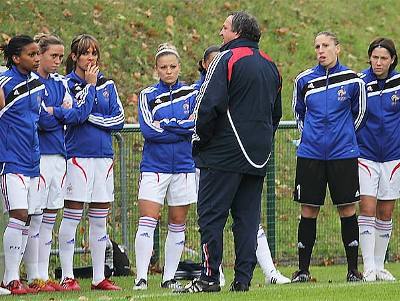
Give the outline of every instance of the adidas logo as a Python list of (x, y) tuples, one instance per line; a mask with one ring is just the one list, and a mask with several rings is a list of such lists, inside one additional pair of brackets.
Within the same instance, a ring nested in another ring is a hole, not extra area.
[(142, 237), (150, 238), (150, 235), (146, 232), (143, 233), (139, 235)]
[(181, 241), (176, 243), (176, 245), (184, 245), (185, 241), (183, 240)]
[(379, 235), (379, 237), (384, 238), (390, 238), (390, 237), (389, 233), (385, 233), (387, 234)]
[(371, 235), (372, 233), (370, 231), (366, 230), (362, 232), (361, 231), (360, 235)]
[(104, 236), (99, 239), (98, 238), (98, 242), (107, 241), (108, 239), (107, 235)]
[(30, 238), (34, 239), (38, 239), (39, 237), (39, 233), (35, 234), (37, 235), (30, 236)]
[(162, 103), (161, 99), (157, 99), (156, 98), (155, 103), (158, 104)]
[(314, 87), (313, 83), (310, 83), (308, 86), (309, 89), (313, 89)]
[(16, 96), (20, 95), (21, 94), (17, 91), (19, 90), (15, 90), (13, 95)]
[(75, 239), (74, 238), (66, 242), (68, 244), (75, 244)]
[(52, 244), (52, 240), (51, 240), (46, 243), (45, 244), (46, 246), (50, 246)]
[(355, 194), (355, 197), (359, 197), (360, 195), (359, 191), (357, 190)]
[(302, 242), (298, 242), (297, 248), (298, 247), (300, 249), (305, 249), (305, 247), (303, 243)]
[(359, 244), (357, 240), (355, 240), (353, 241), (347, 245), (350, 247), (358, 247)]

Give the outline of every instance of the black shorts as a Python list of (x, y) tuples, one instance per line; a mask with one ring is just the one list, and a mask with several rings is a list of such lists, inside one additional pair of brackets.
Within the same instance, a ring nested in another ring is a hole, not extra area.
[(300, 203), (315, 206), (323, 206), (326, 195), (326, 186), (328, 184), (331, 197), (333, 204), (337, 206), (354, 203), (359, 201), (359, 187), (358, 162), (357, 158), (333, 160), (319, 160), (304, 158), (297, 158), (296, 172), (295, 189), (293, 193), (294, 200)]

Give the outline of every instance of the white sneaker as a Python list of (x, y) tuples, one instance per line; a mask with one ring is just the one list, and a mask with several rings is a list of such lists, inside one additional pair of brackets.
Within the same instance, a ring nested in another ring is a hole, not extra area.
[(0, 286), (0, 295), (9, 295), (12, 293), (10, 291), (4, 288), (1, 288)]
[(133, 287), (133, 290), (147, 290), (147, 281), (144, 279), (138, 279), (140, 280), (135, 280), (135, 283)]
[(377, 275), (375, 270), (366, 270), (368, 271), (364, 271), (363, 276), (363, 281), (368, 282), (373, 282), (377, 280)]
[(376, 273), (376, 279), (380, 281), (396, 281), (396, 279), (388, 270), (384, 269), (380, 270), (377, 270)]
[(276, 270), (273, 272), (265, 278), (266, 284), (286, 284), (291, 283), (291, 280), (288, 278), (284, 276), (277, 270)]

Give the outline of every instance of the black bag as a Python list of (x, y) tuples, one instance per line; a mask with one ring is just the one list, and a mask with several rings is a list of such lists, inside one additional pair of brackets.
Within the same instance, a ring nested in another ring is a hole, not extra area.
[(187, 260), (185, 261), (180, 261), (176, 272), (174, 278), (177, 280), (192, 280), (200, 277), (202, 268), (202, 264), (200, 263), (194, 263), (193, 261)]
[(112, 243), (113, 257), (113, 267), (112, 271), (113, 271), (112, 275), (117, 276), (128, 276), (132, 274), (130, 268), (130, 262), (126, 252), (124, 248), (116, 243), (116, 242), (110, 239), (111, 243)]

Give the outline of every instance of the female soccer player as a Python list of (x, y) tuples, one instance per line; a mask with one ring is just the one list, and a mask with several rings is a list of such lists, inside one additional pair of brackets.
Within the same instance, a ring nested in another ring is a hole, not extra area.
[[(63, 60), (64, 54), (64, 48), (62, 40), (55, 35), (45, 34), (39, 34), (33, 38), (39, 46), (40, 56), (40, 64), (36, 73), (46, 88), (44, 99), (44, 105), (39, 118), (39, 137), (41, 158), (40, 163), (40, 194), (43, 210), (43, 214), (32, 215), (30, 226), (27, 245), (24, 256), (24, 260), (29, 286), (44, 291), (64, 290), (57, 282), (50, 280), (48, 275), (49, 259), (52, 241), (52, 232), (58, 210), (64, 207), (64, 198), (63, 189), (66, 170), (66, 154), (64, 136), (64, 124), (77, 124), (85, 122), (92, 109), (93, 103), (93, 97), (89, 97), (88, 101), (83, 100), (79, 105), (71, 109), (70, 108), (74, 102), (68, 90), (65, 78), (56, 73)], [(91, 77), (95, 80), (96, 72), (88, 73), (87, 78)]]
[(395, 277), (384, 267), (385, 256), (392, 231), (392, 216), (396, 199), (400, 198), (400, 175), (399, 170), (400, 160), (400, 74), (394, 70), (398, 60), (395, 45), (391, 39), (383, 38), (377, 38), (369, 45), (368, 52), (370, 67), (360, 74), (366, 84), (367, 90), (368, 118), (366, 124), (357, 134), (360, 151), (359, 165), (360, 188), (360, 214), (358, 220), (360, 232), (360, 245), (363, 257), (364, 269), (364, 280), (369, 281), (396, 281)]
[(73, 274), (73, 259), (76, 229), (82, 216), (84, 203), (89, 203), (89, 246), (91, 253), (93, 269), (93, 278), (91, 288), (95, 290), (120, 290), (120, 288), (104, 277), (104, 266), (106, 242), (108, 238), (106, 228), (106, 221), (110, 206), (114, 199), (112, 131), (122, 129), (124, 121), (124, 111), (113, 81), (104, 77), (99, 71), (100, 53), (99, 45), (96, 39), (91, 35), (83, 34), (74, 38), (71, 45), (71, 52), (67, 60), (68, 86), (73, 96), (79, 103), (87, 97), (92, 97), (94, 101), (92, 110), (87, 120), (83, 124), (67, 126), (65, 141), (67, 153), (67, 173), (65, 181), (66, 192), (64, 206), (64, 212), (59, 232), (60, 256), (62, 271), (62, 280), (61, 284), (65, 290), (80, 290), (79, 285)]
[(9, 290), (13, 294), (25, 294), (37, 291), (24, 286), (19, 280), (19, 268), (27, 241), (29, 228), (29, 216), (40, 211), (40, 199), (36, 196), (38, 192), (40, 151), (37, 130), (40, 106), (44, 92), (44, 86), (33, 73), (39, 66), (39, 48), (31, 37), (23, 35), (12, 37), (8, 44), (1, 46), (8, 70), (0, 75), (0, 161), (1, 193), (4, 209), (9, 215), (8, 224), (4, 232), (3, 241), (5, 264), (5, 273), (1, 286)]
[(360, 128), (365, 120), (366, 100), (364, 82), (358, 78), (357, 74), (339, 63), (338, 56), (340, 49), (338, 38), (332, 32), (320, 32), (315, 37), (314, 44), (318, 65), (299, 74), (295, 81), (293, 95), (293, 107), (295, 116), (301, 135), (301, 139), (297, 152), (297, 161), (294, 200), (301, 204), (301, 218), (298, 229), (299, 270), (295, 272), (292, 278), (292, 282), (306, 282), (311, 280), (309, 269), (311, 256), (316, 236), (316, 223), (320, 208), (324, 203), (328, 183), (333, 204), (337, 206), (341, 222), (342, 238), (346, 254), (348, 265), (347, 281), (362, 281), (362, 274), (358, 272), (357, 265), (359, 235), (355, 204), (359, 199), (359, 188), (357, 160), (359, 153), (355, 132)]
[(136, 234), (135, 245), (137, 275), (134, 286), (135, 290), (147, 289), (147, 272), (153, 248), (153, 237), (163, 202), (166, 197), (169, 207), (168, 224), (168, 233), (165, 245), (165, 264), (161, 288), (178, 288), (180, 284), (173, 279), (183, 250), (185, 239), (185, 224), (189, 205), (197, 200), (195, 177), (195, 169), (192, 154), (191, 138), (194, 126), (193, 113), (195, 105), (196, 90), (178, 81), (178, 77), (180, 69), (179, 54), (173, 45), (165, 43), (160, 45), (155, 56), (155, 68), (160, 79), (159, 82), (145, 89), (140, 93), (139, 104), (139, 122), (145, 141), (143, 149), (143, 156), (140, 168), (141, 174), (138, 199), (139, 199), (139, 226)]

